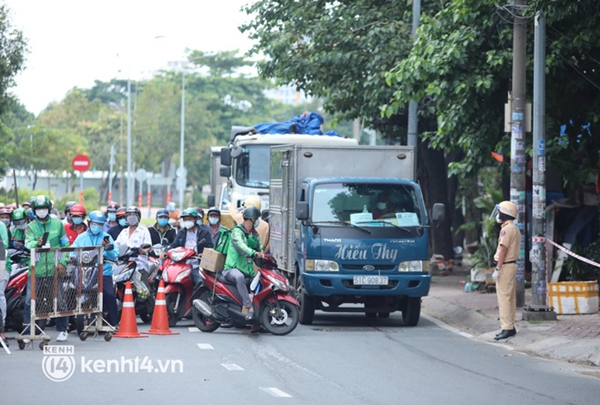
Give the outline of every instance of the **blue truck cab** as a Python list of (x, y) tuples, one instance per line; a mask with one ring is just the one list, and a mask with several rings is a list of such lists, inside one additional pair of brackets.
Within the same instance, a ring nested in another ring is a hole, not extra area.
[[(335, 312), (365, 312), (368, 317), (388, 317), (391, 312), (401, 311), (405, 325), (415, 326), (420, 318), (421, 298), (429, 293), (431, 279), (428, 269), (430, 223), (419, 185), (413, 181), (412, 148), (359, 146), (348, 148), (319, 148), (288, 145), (271, 149), (271, 178), (270, 203), (271, 247), (272, 253), (295, 287), (296, 296), (301, 305), (300, 323), (311, 324), (316, 310)], [(435, 223), (442, 220), (444, 207), (440, 204), (434, 208)]]

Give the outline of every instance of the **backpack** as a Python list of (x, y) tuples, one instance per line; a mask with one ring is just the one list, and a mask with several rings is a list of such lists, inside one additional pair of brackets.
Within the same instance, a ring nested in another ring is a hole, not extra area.
[(220, 235), (217, 244), (214, 248), (216, 251), (225, 255), (227, 254), (230, 245), (232, 229), (228, 228), (222, 226), (220, 229)]

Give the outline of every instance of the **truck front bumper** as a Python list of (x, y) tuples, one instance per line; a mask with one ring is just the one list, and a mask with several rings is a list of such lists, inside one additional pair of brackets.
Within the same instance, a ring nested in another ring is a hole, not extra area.
[(304, 286), (306, 293), (313, 296), (351, 295), (356, 296), (393, 296), (422, 297), (428, 295), (430, 287), (431, 277), (428, 273), (409, 273), (388, 275), (388, 281), (387, 285), (354, 285), (354, 274), (312, 273), (306, 272), (302, 274)]

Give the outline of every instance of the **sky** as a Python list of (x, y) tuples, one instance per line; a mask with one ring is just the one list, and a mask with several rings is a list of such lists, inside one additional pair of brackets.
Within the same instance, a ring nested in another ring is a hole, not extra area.
[(96, 80), (108, 81), (115, 78), (135, 80), (154, 70), (165, 68), (167, 61), (184, 61), (185, 49), (194, 49), (210, 52), (238, 49), (245, 52), (252, 46), (252, 42), (236, 28), (250, 18), (239, 9), (252, 0), (105, 0), (101, 1), (81, 0), (0, 0), (8, 6), (13, 27), (21, 30), (28, 41), (30, 52), (26, 55), (25, 70), (16, 76), (16, 86), (9, 89), (29, 111), (37, 115), (52, 102), (60, 102), (72, 87), (91, 88)]

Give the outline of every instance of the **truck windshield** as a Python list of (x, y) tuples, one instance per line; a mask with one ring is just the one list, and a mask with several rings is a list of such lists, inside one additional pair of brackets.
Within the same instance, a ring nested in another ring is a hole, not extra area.
[(408, 227), (424, 225), (417, 192), (413, 186), (400, 184), (366, 183), (328, 183), (315, 186), (312, 207), (312, 223), (326, 223), (332, 226), (347, 226), (347, 224), (356, 225), (362, 227), (380, 227), (385, 226)]
[(236, 182), (241, 186), (259, 188), (269, 188), (270, 152), (270, 145), (247, 145), (243, 147), (243, 152), (235, 161), (235, 170), (234, 168)]

